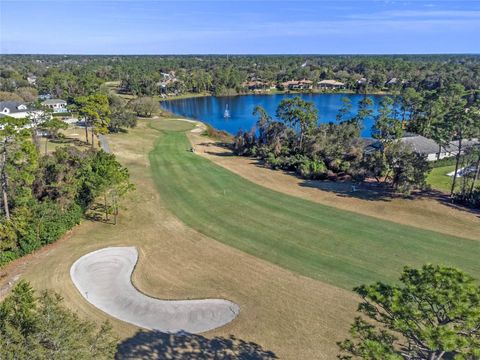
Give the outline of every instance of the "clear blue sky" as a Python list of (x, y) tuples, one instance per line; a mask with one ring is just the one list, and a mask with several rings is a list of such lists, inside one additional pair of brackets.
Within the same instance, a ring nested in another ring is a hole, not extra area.
[(0, 0), (0, 53), (105, 54), (239, 54), (307, 53), (311, 54), (370, 53), (480, 53), (480, 1), (421, 1), (378, 1), (368, 0), (304, 1), (300, 0), (282, 1), (265, 0), (171, 1), (125, 1), (77, 0), (48, 1)]

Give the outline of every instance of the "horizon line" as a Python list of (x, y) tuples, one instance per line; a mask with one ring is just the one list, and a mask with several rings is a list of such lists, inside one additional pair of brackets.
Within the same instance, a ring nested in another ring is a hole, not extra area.
[(439, 55), (467, 55), (480, 56), (480, 52), (450, 52), (414, 53), (176, 53), (134, 53), (130, 54), (122, 53), (110, 53), (106, 54), (98, 53), (0, 53), (0, 56), (383, 56), (422, 55), (426, 56)]

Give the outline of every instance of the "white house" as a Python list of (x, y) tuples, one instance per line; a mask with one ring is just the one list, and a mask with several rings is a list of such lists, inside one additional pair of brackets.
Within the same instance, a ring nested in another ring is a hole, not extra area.
[(22, 103), (15, 101), (3, 101), (1, 102), (0, 103), (0, 114), (4, 116), (9, 116), (15, 118), (23, 118), (27, 117), (28, 113), (28, 109), (26, 105)]
[(0, 104), (0, 117), (9, 116), (9, 117), (21, 119), (22, 118), (27, 118), (34, 119), (44, 114), (44, 112), (40, 110), (29, 110), (27, 106), (21, 102), (13, 101), (2, 101)]
[[(421, 155), (425, 156), (427, 161), (433, 161), (444, 158), (456, 156), (458, 153), (459, 141), (451, 141), (448, 145), (440, 147), (434, 140), (419, 135), (406, 133), (406, 135), (399, 140), (404, 146), (409, 148)], [(364, 153), (368, 155), (382, 147), (380, 142), (372, 142), (365, 148)], [(462, 140), (462, 154), (466, 148), (480, 144), (478, 139)]]
[(42, 105), (51, 109), (56, 113), (67, 112), (68, 112), (67, 108), (66, 107), (67, 103), (65, 100), (59, 99), (49, 99), (47, 100), (46, 100), (41, 103)]
[(311, 90), (313, 87), (313, 82), (309, 80), (305, 79), (301, 80), (294, 80), (283, 82), (281, 85), (284, 89), (289, 90)]

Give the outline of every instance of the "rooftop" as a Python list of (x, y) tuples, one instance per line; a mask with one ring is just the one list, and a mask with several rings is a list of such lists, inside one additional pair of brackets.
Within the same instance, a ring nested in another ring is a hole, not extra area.
[(24, 112), (27, 109), (19, 109), (20, 106), (24, 106), (26, 105), (22, 103), (17, 101), (1, 101), (0, 104), (0, 111), (2, 111), (6, 108), (9, 109), (10, 113)]
[(331, 80), (323, 80), (318, 82), (318, 84), (323, 85), (329, 85), (344, 86), (345, 84), (341, 82), (339, 82), (335, 80), (329, 79)]
[(49, 99), (42, 102), (42, 105), (47, 105), (62, 104), (66, 104), (68, 103), (64, 100), (60, 99)]

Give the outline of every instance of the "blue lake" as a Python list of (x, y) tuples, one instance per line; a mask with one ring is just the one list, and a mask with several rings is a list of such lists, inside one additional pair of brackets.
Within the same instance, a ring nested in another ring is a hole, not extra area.
[[(249, 130), (253, 128), (258, 118), (252, 115), (255, 106), (260, 105), (274, 118), (276, 109), (282, 99), (298, 96), (315, 104), (319, 112), (320, 122), (334, 122), (339, 109), (342, 105), (342, 98), (346, 97), (350, 98), (352, 105), (352, 116), (356, 114), (358, 108), (358, 104), (364, 95), (344, 94), (277, 94), (273, 95), (248, 95), (228, 97), (217, 97), (211, 96), (165, 101), (160, 104), (166, 110), (181, 116), (202, 121), (209, 124), (213, 127), (220, 130), (224, 130), (233, 135), (235, 135), (240, 129), (245, 130)], [(373, 118), (367, 119), (363, 125), (362, 137), (370, 137)], [(368, 96), (374, 101), (374, 113), (377, 112), (381, 96)], [(224, 117), (225, 110), (227, 107), (230, 113), (229, 119)]]

